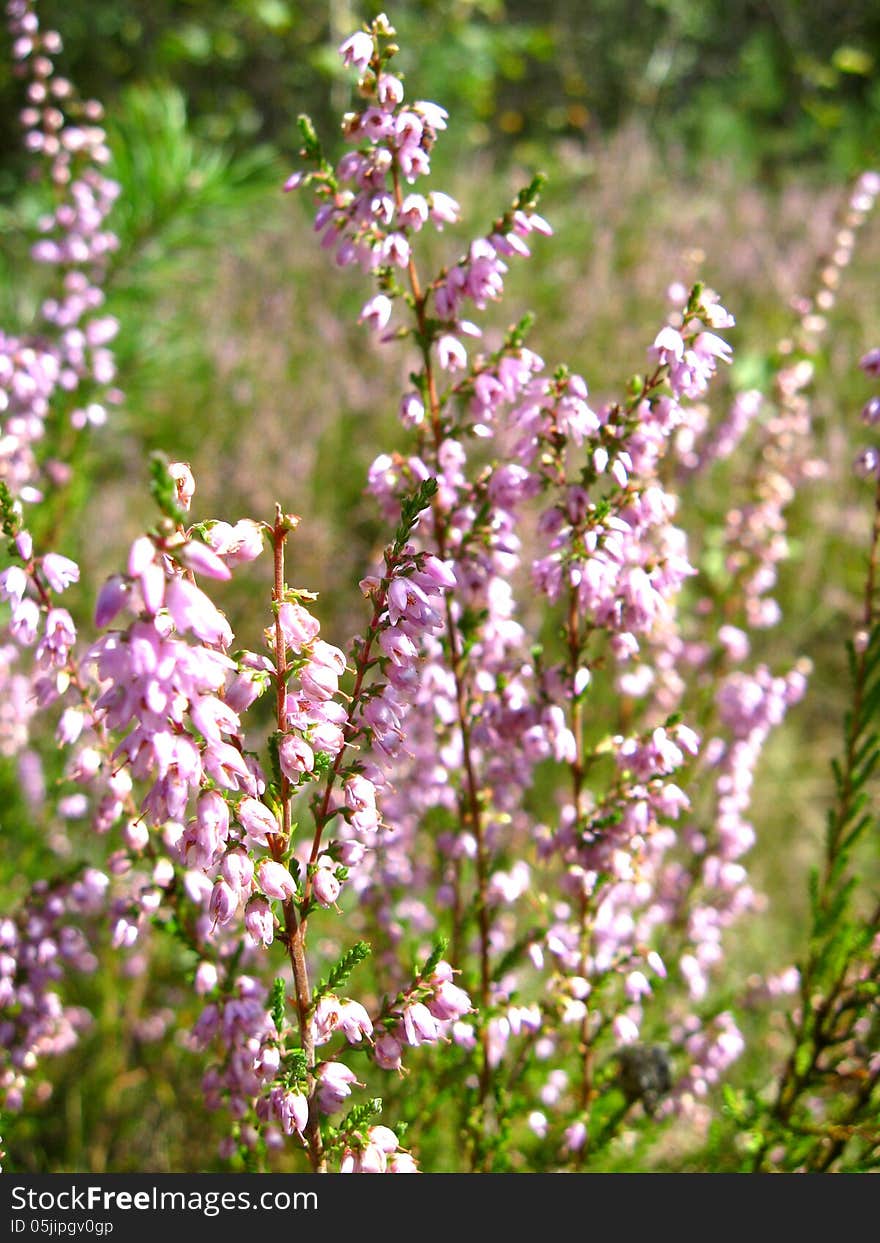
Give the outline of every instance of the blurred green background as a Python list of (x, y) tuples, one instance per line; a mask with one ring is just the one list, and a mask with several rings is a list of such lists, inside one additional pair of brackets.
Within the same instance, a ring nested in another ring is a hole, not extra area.
[[(387, 534), (363, 488), (371, 458), (403, 444), (393, 413), (409, 367), (397, 346), (378, 356), (354, 320), (369, 291), (363, 277), (334, 269), (315, 245), (306, 204), (279, 191), (297, 161), (296, 115), (310, 111), (330, 151), (339, 149), (336, 119), (351, 101), (351, 79), (334, 54), (337, 43), (381, 6), (258, 0), (45, 0), (38, 12), (64, 36), (63, 71), (105, 104), (121, 201), (113, 223), (123, 242), (108, 281), (109, 307), (123, 323), (118, 352), (126, 405), (79, 453), (78, 483), (56, 502), (69, 542), (91, 582), (119, 567), (129, 540), (151, 519), (145, 452), (157, 447), (194, 465), (198, 517), (270, 517), (276, 499), (304, 517), (293, 547), (292, 580), (319, 593), (327, 638), (342, 645), (363, 623), (356, 583)], [(703, 276), (738, 318), (730, 388), (770, 387), (776, 343), (793, 329), (790, 298), (810, 291), (853, 177), (880, 153), (880, 8), (875, 2), (700, 0), (398, 3), (386, 8), (398, 31), (410, 95), (434, 99), (450, 111), (450, 128), (436, 150), (434, 183), (463, 202), (465, 222), (429, 244), (439, 264), (486, 225), (536, 167), (549, 176), (543, 209), (557, 233), (511, 270), (505, 305), (488, 316), (497, 327), (535, 310), (534, 347), (552, 364), (565, 360), (585, 375), (597, 400), (620, 391), (666, 314), (669, 282)], [(826, 776), (845, 703), (843, 640), (856, 608), (868, 501), (848, 469), (858, 440), (857, 412), (871, 391), (854, 364), (880, 337), (880, 229), (869, 221), (831, 317), (827, 347), (817, 360), (816, 451), (829, 470), (791, 509), (793, 559), (782, 571), (783, 626), (759, 638), (757, 654), (783, 669), (804, 653), (815, 663), (810, 695), (767, 749), (756, 794), (755, 886), (769, 895), (767, 910), (738, 929), (732, 958), (739, 975), (783, 967), (800, 946), (807, 877), (831, 788)], [(60, 1073), (56, 1107), (11, 1123), (18, 1163), (34, 1169), (197, 1169), (214, 1160), (211, 1127), (198, 1102), (196, 1058), (189, 1078), (172, 1042), (150, 1038), (148, 984), (106, 974), (85, 986), (100, 1021)], [(0, 56), (0, 324), (26, 327), (40, 301), (40, 278), (25, 260), (44, 192), (27, 180), (16, 128), (20, 99), (5, 50)], [(258, 562), (231, 585), (224, 600), (245, 646), (259, 647), (263, 618), (253, 602), (268, 595), (267, 566)], [(741, 462), (686, 498), (683, 521), (698, 529), (737, 497), (748, 468)], [(14, 848), (20, 877), (39, 865), (39, 826)], [(8, 824), (16, 798), (15, 773), (6, 771), (0, 791)]]

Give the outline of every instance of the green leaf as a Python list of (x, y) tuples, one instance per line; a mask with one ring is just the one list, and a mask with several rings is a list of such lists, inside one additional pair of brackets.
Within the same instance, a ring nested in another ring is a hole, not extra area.
[(284, 1027), (286, 1006), (286, 990), (285, 981), (280, 977), (275, 977), (270, 993), (270, 1009), (276, 1030), (280, 1035)]
[(371, 954), (371, 948), (367, 942), (359, 941), (346, 951), (331, 970), (326, 979), (322, 979), (314, 991), (313, 1002), (316, 1003), (319, 999), (327, 994), (335, 991), (346, 983), (355, 968)]

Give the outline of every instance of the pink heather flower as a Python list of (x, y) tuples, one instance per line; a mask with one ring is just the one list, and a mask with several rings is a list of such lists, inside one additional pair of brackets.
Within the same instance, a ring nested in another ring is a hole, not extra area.
[(637, 1002), (643, 997), (650, 995), (652, 990), (648, 981), (644, 974), (639, 971), (633, 971), (628, 974), (625, 981), (624, 990), (625, 994), (630, 1001)]
[(726, 363), (730, 363), (732, 359), (732, 350), (729, 344), (712, 332), (701, 332), (694, 341), (693, 349), (696, 354), (701, 357), (717, 358)]
[(27, 589), (28, 579), (26, 572), (19, 566), (14, 565), (9, 567), (0, 574), (0, 591), (8, 599), (21, 601)]
[(293, 1090), (284, 1092), (278, 1089), (277, 1095), (273, 1095), (273, 1102), (275, 1106), (275, 1111), (285, 1133), (289, 1135), (296, 1133), (302, 1136), (308, 1123), (309, 1106), (307, 1097), (301, 1093)]
[(128, 576), (135, 578), (141, 576), (148, 566), (154, 563), (156, 556), (156, 550), (152, 541), (146, 536), (140, 536), (133, 543), (130, 549), (128, 561)]
[(401, 399), (399, 410), (399, 416), (403, 425), (408, 428), (420, 425), (424, 421), (425, 409), (422, 400), (416, 393), (408, 393)]
[(233, 890), (241, 895), (246, 896), (250, 889), (254, 874), (254, 863), (242, 846), (234, 846), (227, 851), (221, 861), (220, 870), (223, 877)]
[(318, 1107), (323, 1113), (331, 1114), (339, 1111), (351, 1093), (353, 1085), (358, 1083), (356, 1076), (351, 1070), (340, 1062), (321, 1063), (316, 1069), (317, 1089), (316, 1094)]
[(366, 1009), (359, 1003), (351, 999), (343, 1003), (340, 1015), (340, 1025), (349, 1043), (356, 1044), (371, 1037), (373, 1030), (373, 1024)]
[(255, 945), (261, 944), (265, 947), (271, 945), (274, 939), (274, 919), (269, 904), (266, 899), (259, 896), (254, 896), (247, 903), (244, 917), (245, 929)]
[(400, 79), (390, 74), (384, 73), (379, 76), (377, 83), (377, 97), (382, 107), (393, 108), (401, 103), (404, 97), (404, 88)]
[(401, 268), (406, 268), (411, 256), (411, 247), (405, 235), (400, 233), (392, 233), (386, 239), (381, 248), (385, 261)]
[(231, 578), (231, 571), (225, 562), (207, 545), (195, 540), (189, 540), (176, 554), (178, 559), (187, 569), (211, 578), (223, 581)]
[(257, 880), (260, 887), (269, 899), (284, 900), (295, 897), (296, 892), (296, 883), (287, 868), (282, 864), (273, 860), (263, 860), (257, 867)]
[(336, 863), (328, 856), (324, 855), (317, 860), (313, 877), (313, 892), (316, 899), (323, 907), (333, 906), (341, 890), (341, 884), (335, 874)]
[(55, 608), (49, 610), (46, 619), (44, 637), (37, 646), (36, 657), (38, 662), (61, 669), (66, 663), (69, 652), (76, 640), (76, 632), (71, 616), (65, 609)]
[(364, 73), (368, 67), (372, 58), (374, 49), (372, 37), (366, 32), (358, 31), (345, 40), (339, 47), (339, 53), (345, 66), (356, 68), (360, 73)]
[(236, 818), (249, 838), (255, 843), (265, 847), (268, 845), (267, 839), (268, 835), (279, 833), (279, 827), (275, 817), (268, 807), (257, 799), (246, 797), (239, 802), (235, 812)]
[(299, 673), (299, 680), (304, 692), (309, 698), (319, 701), (329, 700), (338, 693), (338, 675), (335, 670), (325, 665), (310, 661)]
[(342, 675), (346, 668), (346, 661), (344, 653), (339, 648), (327, 643), (319, 638), (312, 646), (310, 654), (310, 666), (321, 666), (330, 670), (338, 676)]
[(239, 894), (225, 881), (220, 879), (215, 882), (209, 904), (209, 912), (215, 924), (222, 926), (230, 922), (235, 915), (239, 904)]
[(393, 307), (392, 300), (383, 294), (377, 294), (366, 303), (361, 311), (358, 322), (367, 324), (370, 329), (376, 332), (382, 331), (389, 323)]
[(344, 792), (346, 806), (352, 813), (351, 822), (358, 831), (375, 831), (379, 826), (379, 818), (375, 801), (375, 786), (360, 774), (355, 774), (345, 783)]
[(263, 1045), (253, 1063), (253, 1069), (256, 1075), (265, 1081), (271, 1081), (275, 1079), (281, 1066), (281, 1050), (275, 1045)]
[(175, 483), (178, 503), (184, 511), (189, 511), (195, 490), (195, 482), (191, 469), (187, 463), (179, 462), (173, 462), (168, 464), (168, 472)]
[(35, 642), (39, 631), (41, 619), (40, 607), (32, 598), (26, 598), (19, 600), (13, 599), (11, 611), (10, 630), (19, 643), (25, 646), (30, 646)]
[(868, 376), (880, 377), (880, 347), (876, 347), (863, 355), (859, 362), (860, 367)]
[(312, 1021), (315, 1045), (326, 1044), (340, 1025), (342, 1016), (341, 1011), (342, 1004), (338, 998), (330, 993), (320, 998), (315, 1008)]
[(448, 119), (448, 112), (443, 108), (435, 103), (428, 101), (418, 101), (413, 105), (413, 109), (433, 131), (441, 132), (446, 129), (446, 123)]
[(667, 978), (667, 970), (662, 958), (656, 951), (650, 951), (647, 956), (646, 961), (648, 965), (654, 973), (663, 979)]
[(456, 371), (464, 368), (467, 364), (467, 353), (459, 340), (448, 334), (440, 337), (437, 343), (438, 358), (440, 366), (445, 370)]
[(209, 598), (197, 587), (184, 579), (177, 578), (168, 583), (165, 594), (165, 604), (179, 633), (191, 632), (204, 643), (226, 648), (231, 645), (233, 638), (232, 631), (226, 619)]
[[(241, 519), (227, 530), (228, 524), (216, 523), (208, 532), (209, 542), (216, 552), (225, 560), (228, 565), (233, 566), (252, 561), (262, 554), (264, 543), (264, 528), (261, 524), (250, 519)], [(223, 527), (223, 537), (221, 541), (217, 527)]]
[(295, 653), (299, 653), (317, 637), (320, 629), (320, 624), (303, 606), (296, 602), (283, 602), (278, 609), (278, 616), (285, 642)]
[(442, 230), (443, 225), (449, 223), (457, 223), (460, 218), (460, 206), (455, 200), (445, 193), (434, 191), (428, 195), (427, 200), (431, 218), (438, 230)]
[(404, 1032), (409, 1045), (416, 1047), (424, 1043), (432, 1043), (438, 1040), (440, 1032), (437, 1021), (426, 1006), (419, 1002), (413, 1002), (406, 1007), (402, 1014)]
[(287, 734), (282, 739), (278, 747), (279, 762), (283, 773), (292, 781), (298, 781), (302, 773), (313, 771), (315, 759), (312, 747), (296, 734)]
[(42, 569), (50, 588), (57, 593), (63, 592), (69, 585), (78, 581), (80, 576), (80, 571), (78, 565), (68, 558), (54, 553), (47, 553), (42, 560)]
[(424, 582), (425, 577), (432, 584), (439, 588), (450, 589), (455, 588), (457, 580), (451, 564), (441, 560), (432, 554), (420, 558), (418, 574), (415, 576)]
[(399, 215), (399, 221), (402, 226), (418, 231), (425, 224), (429, 216), (429, 209), (427, 201), (421, 194), (409, 194), (403, 202)]
[(457, 1020), (461, 1018), (472, 1010), (470, 999), (465, 991), (450, 981), (443, 980), (436, 988), (433, 997), (427, 1001), (427, 1006), (431, 1014), (440, 1021)]
[(658, 333), (648, 354), (656, 361), (662, 364), (681, 361), (684, 354), (684, 341), (680, 333), (672, 327), (666, 326)]
[(95, 625), (99, 628), (107, 626), (125, 605), (129, 595), (129, 586), (126, 580), (120, 575), (114, 575), (104, 583), (99, 593), (94, 616)]
[(619, 1014), (614, 1019), (612, 1025), (612, 1029), (616, 1039), (619, 1044), (631, 1044), (637, 1042), (639, 1038), (639, 1031), (638, 1027), (631, 1017), (625, 1014)]
[(374, 1047), (374, 1058), (378, 1066), (385, 1070), (400, 1070), (402, 1062), (402, 1047), (399, 1041), (389, 1033), (383, 1031), (376, 1040)]

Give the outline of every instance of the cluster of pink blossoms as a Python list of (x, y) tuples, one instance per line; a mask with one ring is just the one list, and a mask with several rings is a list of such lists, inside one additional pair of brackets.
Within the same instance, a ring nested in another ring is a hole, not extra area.
[[(669, 480), (715, 470), (750, 433), (780, 447), (803, 421), (802, 386), (780, 373), (779, 412), (762, 427), (763, 395), (736, 393), (722, 422), (710, 424), (704, 400), (719, 365), (732, 361), (724, 333), (734, 321), (713, 292), (698, 286), (652, 343), (647, 372), (633, 381), (628, 402), (592, 405), (584, 379), (562, 367), (552, 373), (513, 329), (494, 352), (473, 353), (468, 343), (483, 331), (462, 317), (467, 304), (481, 311), (502, 296), (505, 259), (528, 254), (527, 235), (551, 231), (535, 210), (535, 184), (456, 262), (428, 281), (418, 269), (416, 237), (427, 222), (441, 225), (430, 194), (405, 196), (401, 187), (428, 172), (428, 153), (446, 116), (431, 106), (405, 107), (403, 85), (389, 70), (391, 29), (382, 18), (341, 45), (342, 60), (357, 70), (363, 106), (344, 120), (344, 137), (359, 146), (332, 171), (309, 128), (303, 153), (316, 170), (291, 177), (287, 188), (312, 184), (319, 203), (316, 227), (342, 263), (358, 262), (379, 284), (360, 319), (387, 340), (411, 335), (421, 352), (421, 369), (400, 401), (400, 420), (416, 442), (408, 452), (381, 454), (371, 468), (369, 487), (387, 515), (424, 478), (437, 480), (437, 496), (419, 531), (421, 546), (442, 556), (455, 573), (443, 627), (423, 638), (424, 671), (384, 801), (384, 849), (366, 860), (356, 883), (365, 923), (402, 979), (411, 940), (439, 929), (449, 934), (477, 1005), (476, 1020), (458, 1023), (454, 1033), (484, 1107), (490, 1070), (531, 1048), (539, 1060), (559, 1059), (559, 1081), (551, 1092), (559, 1126), (537, 1109), (533, 1133), (573, 1154), (586, 1149), (595, 1059), (642, 1058), (656, 1069), (652, 1032), (665, 1039), (663, 1109), (692, 1111), (743, 1047), (732, 1012), (706, 1013), (710, 978), (722, 963), (724, 931), (756, 902), (741, 858), (755, 838), (748, 816), (754, 772), (767, 737), (805, 690), (805, 666), (776, 677), (763, 664), (748, 672), (749, 628), (774, 624), (776, 566), (788, 553), (782, 514), (799, 479), (815, 473), (806, 459), (780, 475), (769, 449), (756, 503), (730, 510), (724, 537), (737, 608), (720, 618), (708, 597), (688, 617), (679, 602), (704, 587), (700, 562), (689, 549)], [(525, 545), (532, 549), (532, 586), (557, 610), (563, 642), (536, 651), (516, 596)], [(561, 797), (554, 826), (533, 816), (529, 790), (547, 764), (567, 772), (573, 798)], [(591, 704), (605, 705), (609, 686), (621, 698), (621, 725), (587, 744)], [(864, 215), (875, 184), (862, 178), (850, 208)], [(408, 305), (413, 327), (389, 330), (396, 299)], [(573, 1053), (583, 1060), (581, 1089), (560, 1063)], [(670, 715), (692, 711), (706, 741)], [(537, 883), (545, 917), (524, 913)], [(707, 711), (704, 692), (718, 666), (714, 700)], [(561, 1126), (576, 1094), (582, 1101), (573, 1123)]]
[[(106, 224), (119, 189), (102, 171), (109, 157), (98, 103), (79, 100), (71, 83), (54, 70), (62, 42), (56, 31), (42, 30), (32, 0), (10, 0), (6, 7), (15, 73), (26, 81), (26, 105), (21, 115), (26, 149), (37, 159), (55, 206), (39, 222), (41, 237), (32, 248), (33, 261), (54, 268), (55, 278), (34, 322), (26, 330), (0, 331), (0, 472), (3, 529), (10, 542), (11, 564), (0, 573), (0, 594), (7, 608), (0, 644), (0, 753), (17, 760), (22, 793), (35, 818), (42, 819), (48, 798), (42, 760), (30, 736), (33, 716), (63, 699), (71, 708), (58, 725), (58, 739), (63, 745), (90, 711), (81, 703), (76, 634), (72, 615), (56, 598), (79, 580), (79, 566), (61, 553), (36, 547), (29, 530), (28, 512), (70, 479), (70, 463), (53, 454), (46, 430), (48, 416), (62, 416), (76, 431), (105, 422), (107, 406), (120, 402), (111, 343), (119, 326), (105, 311), (103, 285), (117, 240)], [(6, 1108), (21, 1107), (26, 1079), (38, 1075), (40, 1059), (69, 1049), (88, 1016), (64, 1002), (63, 975), (69, 971), (94, 969), (96, 960), (85, 944), (79, 922), (96, 916), (109, 889), (107, 877), (91, 868), (78, 879), (37, 886), (3, 929), (3, 1011), (14, 1016), (4, 1024), (2, 1071)], [(71, 849), (65, 831), (48, 816), (47, 846), (64, 853)]]

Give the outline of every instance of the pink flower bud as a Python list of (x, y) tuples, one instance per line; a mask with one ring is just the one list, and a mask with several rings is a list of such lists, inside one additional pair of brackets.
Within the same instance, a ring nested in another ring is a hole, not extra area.
[(374, 1046), (374, 1057), (378, 1066), (385, 1070), (400, 1070), (402, 1060), (402, 1047), (398, 1040), (389, 1033), (383, 1032), (377, 1039)]
[(217, 880), (212, 890), (209, 906), (209, 912), (215, 924), (222, 926), (228, 923), (234, 918), (239, 902), (239, 895), (225, 880)]
[(211, 578), (223, 581), (231, 578), (231, 571), (221, 558), (207, 545), (195, 540), (189, 540), (177, 553), (179, 560), (187, 569)]
[(296, 893), (296, 883), (287, 868), (282, 864), (273, 860), (262, 860), (257, 869), (257, 879), (260, 887), (269, 899), (284, 900), (294, 897)]
[(308, 743), (296, 734), (287, 734), (282, 739), (279, 745), (279, 761), (282, 771), (290, 780), (297, 781), (304, 772), (311, 772), (314, 767), (314, 753)]
[(316, 1092), (318, 1107), (323, 1113), (331, 1114), (337, 1112), (351, 1093), (353, 1085), (358, 1083), (356, 1076), (350, 1069), (339, 1061), (319, 1064), (316, 1071), (317, 1088)]
[(357, 1044), (370, 1037), (373, 1031), (373, 1025), (368, 1013), (360, 1003), (349, 999), (343, 1004), (340, 1015), (340, 1024), (348, 1042), (352, 1044)]
[(244, 849), (239, 846), (230, 848), (223, 857), (220, 867), (221, 874), (233, 890), (240, 894), (245, 895), (249, 890), (254, 876), (254, 866), (253, 862)]
[(105, 582), (99, 593), (94, 616), (95, 624), (98, 628), (102, 628), (110, 623), (125, 605), (129, 592), (129, 587), (125, 579), (119, 575), (114, 575)]
[(281, 1051), (275, 1044), (263, 1046), (253, 1063), (254, 1072), (260, 1079), (271, 1082), (277, 1076), (281, 1063)]
[(456, 1020), (461, 1018), (472, 1010), (470, 999), (465, 991), (450, 981), (441, 981), (437, 987), (432, 998), (427, 1003), (428, 1009), (435, 1018), (442, 1021)]
[(434, 1043), (439, 1037), (439, 1030), (436, 1020), (425, 1005), (419, 1002), (415, 1002), (408, 1005), (402, 1014), (404, 1031), (408, 1045), (416, 1047), (424, 1043)]
[(151, 540), (144, 535), (135, 540), (131, 547), (128, 562), (128, 575), (133, 578), (139, 577), (149, 565), (153, 564), (155, 560), (156, 550)]
[(291, 1135), (295, 1132), (302, 1136), (308, 1122), (309, 1107), (308, 1100), (302, 1093), (294, 1091), (280, 1092), (273, 1096), (273, 1102), (276, 1114), (286, 1135)]
[(246, 797), (239, 802), (235, 812), (236, 818), (249, 838), (258, 845), (267, 846), (267, 836), (279, 833), (279, 826), (275, 817), (268, 807), (257, 799)]
[(254, 896), (246, 904), (244, 921), (246, 931), (255, 944), (261, 944), (266, 947), (272, 944), (274, 937), (274, 919), (269, 904), (264, 897)]
[(313, 892), (316, 899), (322, 906), (328, 907), (334, 904), (341, 890), (341, 884), (335, 874), (336, 863), (327, 856), (322, 856), (317, 862), (313, 878)]

